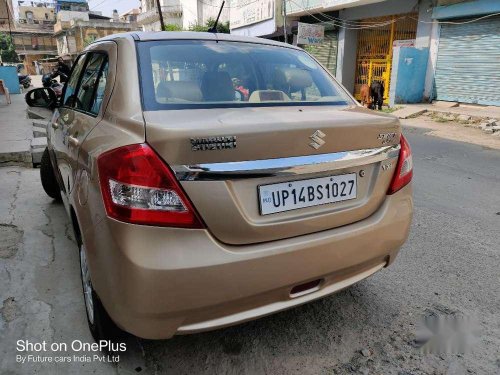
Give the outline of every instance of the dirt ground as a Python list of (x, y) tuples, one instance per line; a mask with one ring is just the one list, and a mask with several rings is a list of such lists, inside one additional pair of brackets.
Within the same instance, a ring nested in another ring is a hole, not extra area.
[(438, 137), (451, 140), (470, 143), (489, 148), (500, 150), (500, 135), (493, 135), (484, 133), (482, 130), (472, 126), (468, 126), (455, 121), (443, 122), (438, 122), (429, 116), (420, 116), (415, 118), (400, 120), (402, 125), (422, 129), (427, 129), (431, 130), (426, 134)]
[[(120, 356), (120, 363), (82, 362), (60, 363), (19, 363), (16, 359), (16, 341), (25, 340), (70, 343), (74, 340), (92, 342), (87, 326), (79, 276), (78, 255), (64, 207), (47, 197), (41, 188), (38, 169), (11, 167), (0, 168), (0, 317), (0, 374), (189, 374), (305, 375), (309, 374), (434, 375), (500, 374), (500, 152), (490, 148), (428, 136), (432, 124), (417, 119), (406, 121), (403, 130), (412, 147), (415, 172), (413, 182), (415, 210), (410, 236), (392, 266), (339, 293), (305, 305), (234, 327), (158, 341), (127, 338), (127, 353)], [(474, 338), (463, 352), (439, 350), (435, 353), (423, 353), (419, 348), (418, 324), (425, 318), (434, 317), (450, 320), (460, 316), (469, 317), (475, 322)], [(440, 132), (454, 125), (436, 124)], [(466, 129), (467, 134), (475, 133), (475, 129)]]

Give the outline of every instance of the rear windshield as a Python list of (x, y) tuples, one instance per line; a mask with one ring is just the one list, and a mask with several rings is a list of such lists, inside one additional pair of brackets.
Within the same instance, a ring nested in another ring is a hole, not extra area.
[(353, 105), (352, 101), (339, 86), (316, 61), (303, 51), (282, 47), (237, 42), (211, 41), (155, 41), (138, 43), (144, 110), (211, 108), (260, 106), (309, 105)]

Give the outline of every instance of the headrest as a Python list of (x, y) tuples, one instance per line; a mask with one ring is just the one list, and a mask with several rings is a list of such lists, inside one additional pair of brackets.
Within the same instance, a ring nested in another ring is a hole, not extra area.
[(206, 72), (203, 76), (201, 85), (201, 89), (203, 96), (206, 101), (235, 101), (235, 94), (233, 84), (230, 76), (228, 72), (223, 71), (221, 72)]
[(310, 74), (307, 70), (296, 68), (275, 68), (274, 83), (275, 88), (287, 92), (296, 92), (311, 86), (313, 82)]
[(197, 83), (192, 81), (161, 81), (157, 86), (156, 90), (156, 94), (157, 98), (174, 99), (178, 99), (193, 102), (201, 102), (203, 99), (202, 93)]

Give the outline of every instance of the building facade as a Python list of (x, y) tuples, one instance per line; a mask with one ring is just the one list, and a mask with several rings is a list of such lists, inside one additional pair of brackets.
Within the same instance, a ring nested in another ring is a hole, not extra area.
[(59, 55), (65, 55), (73, 58), (79, 53), (88, 45), (97, 39), (110, 35), (123, 32), (137, 31), (138, 27), (135, 23), (123, 22), (111, 22), (110, 18), (87, 12), (61, 11), (57, 15), (57, 21), (54, 27), (54, 35), (57, 45), (57, 51)]
[(88, 12), (89, 10), (89, 6), (87, 0), (56, 0), (56, 12), (63, 11)]
[(57, 54), (57, 50), (55, 42), (53, 38), (53, 26), (55, 22), (55, 9), (53, 5), (47, 3), (32, 1), (29, 6), (24, 6), (22, 2), (18, 8), (18, 18), (11, 29), (12, 39), (16, 53), (24, 67), (22, 72), (28, 74), (37, 74), (38, 70), (35, 61), (43, 58), (52, 57)]
[(378, 80), (385, 85), (385, 104), (394, 104), (438, 100), (500, 106), (500, 24), (500, 1), (496, 0), (344, 0), (306, 0), (302, 1), (288, 0), (287, 5), (287, 31), (294, 34), (294, 21), (325, 25), (325, 38), (323, 44), (305, 47), (359, 99), (361, 86)]
[(126, 12), (121, 14), (119, 17), (120, 21), (122, 22), (137, 23), (137, 18), (140, 13), (140, 9), (138, 8), (133, 8)]
[(0, 32), (7, 32), (11, 30), (14, 26), (14, 16), (12, 2), (11, 0), (3, 0), (5, 1), (0, 1)]
[(20, 5), (18, 9), (18, 20), (19, 24), (23, 25), (38, 25), (43, 26), (52, 27), (56, 19), (55, 14), (55, 8), (45, 3), (38, 3), (38, 4), (31, 6)]
[(12, 33), (12, 38), (16, 52), (19, 58), (24, 65), (24, 73), (29, 74), (39, 74), (39, 71), (35, 62), (42, 59), (53, 57), (57, 55), (57, 47), (56, 42), (53, 36), (53, 31), (40, 29), (32, 29), (25, 27), (18, 27)]
[(430, 5), (431, 0), (309, 0), (300, 1), (288, 0), (286, 12), (287, 16), (286, 24), (291, 26), (288, 32), (295, 33), (294, 24), (298, 22), (321, 25), (324, 27), (324, 43), (308, 46), (302, 46), (317, 58), (332, 74), (336, 76), (353, 95), (359, 99), (362, 85), (369, 84), (375, 81), (383, 82), (385, 89), (385, 102), (389, 103), (389, 98), (393, 53), (394, 46), (404, 43), (415, 46), (421, 38), (424, 46), (428, 47), (430, 33), (422, 29), (431, 29), (423, 23), (417, 22)]
[[(174, 25), (180, 28), (184, 27), (185, 20), (184, 13), (191, 14), (183, 5), (180, 0), (160, 0), (161, 9), (164, 21), (165, 24)], [(142, 27), (144, 31), (159, 31), (161, 30), (159, 14), (156, 4), (156, 0), (141, 0), (141, 12), (138, 16), (137, 21)]]
[[(220, 0), (160, 0), (161, 9), (165, 25), (174, 25), (179, 28), (186, 30), (195, 25), (205, 25), (208, 20), (216, 18), (221, 4)], [(137, 21), (142, 27), (144, 31), (161, 31), (160, 20), (156, 4), (156, 0), (141, 0), (141, 13), (137, 16)], [(220, 18), (220, 22), (225, 22), (229, 20), (229, 8), (226, 6), (223, 10)]]

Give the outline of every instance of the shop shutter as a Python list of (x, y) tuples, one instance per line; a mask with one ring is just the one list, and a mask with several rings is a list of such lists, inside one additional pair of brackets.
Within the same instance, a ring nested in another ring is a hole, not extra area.
[(338, 44), (337, 31), (325, 31), (324, 39), (323, 43), (317, 45), (311, 46), (307, 46), (306, 50), (314, 56), (323, 66), (329, 70), (329, 72), (335, 76), (336, 72), (337, 52)]
[(488, 19), (462, 25), (442, 24), (441, 29), (435, 77), (436, 98), (439, 100), (500, 106), (500, 17), (493, 17)]

